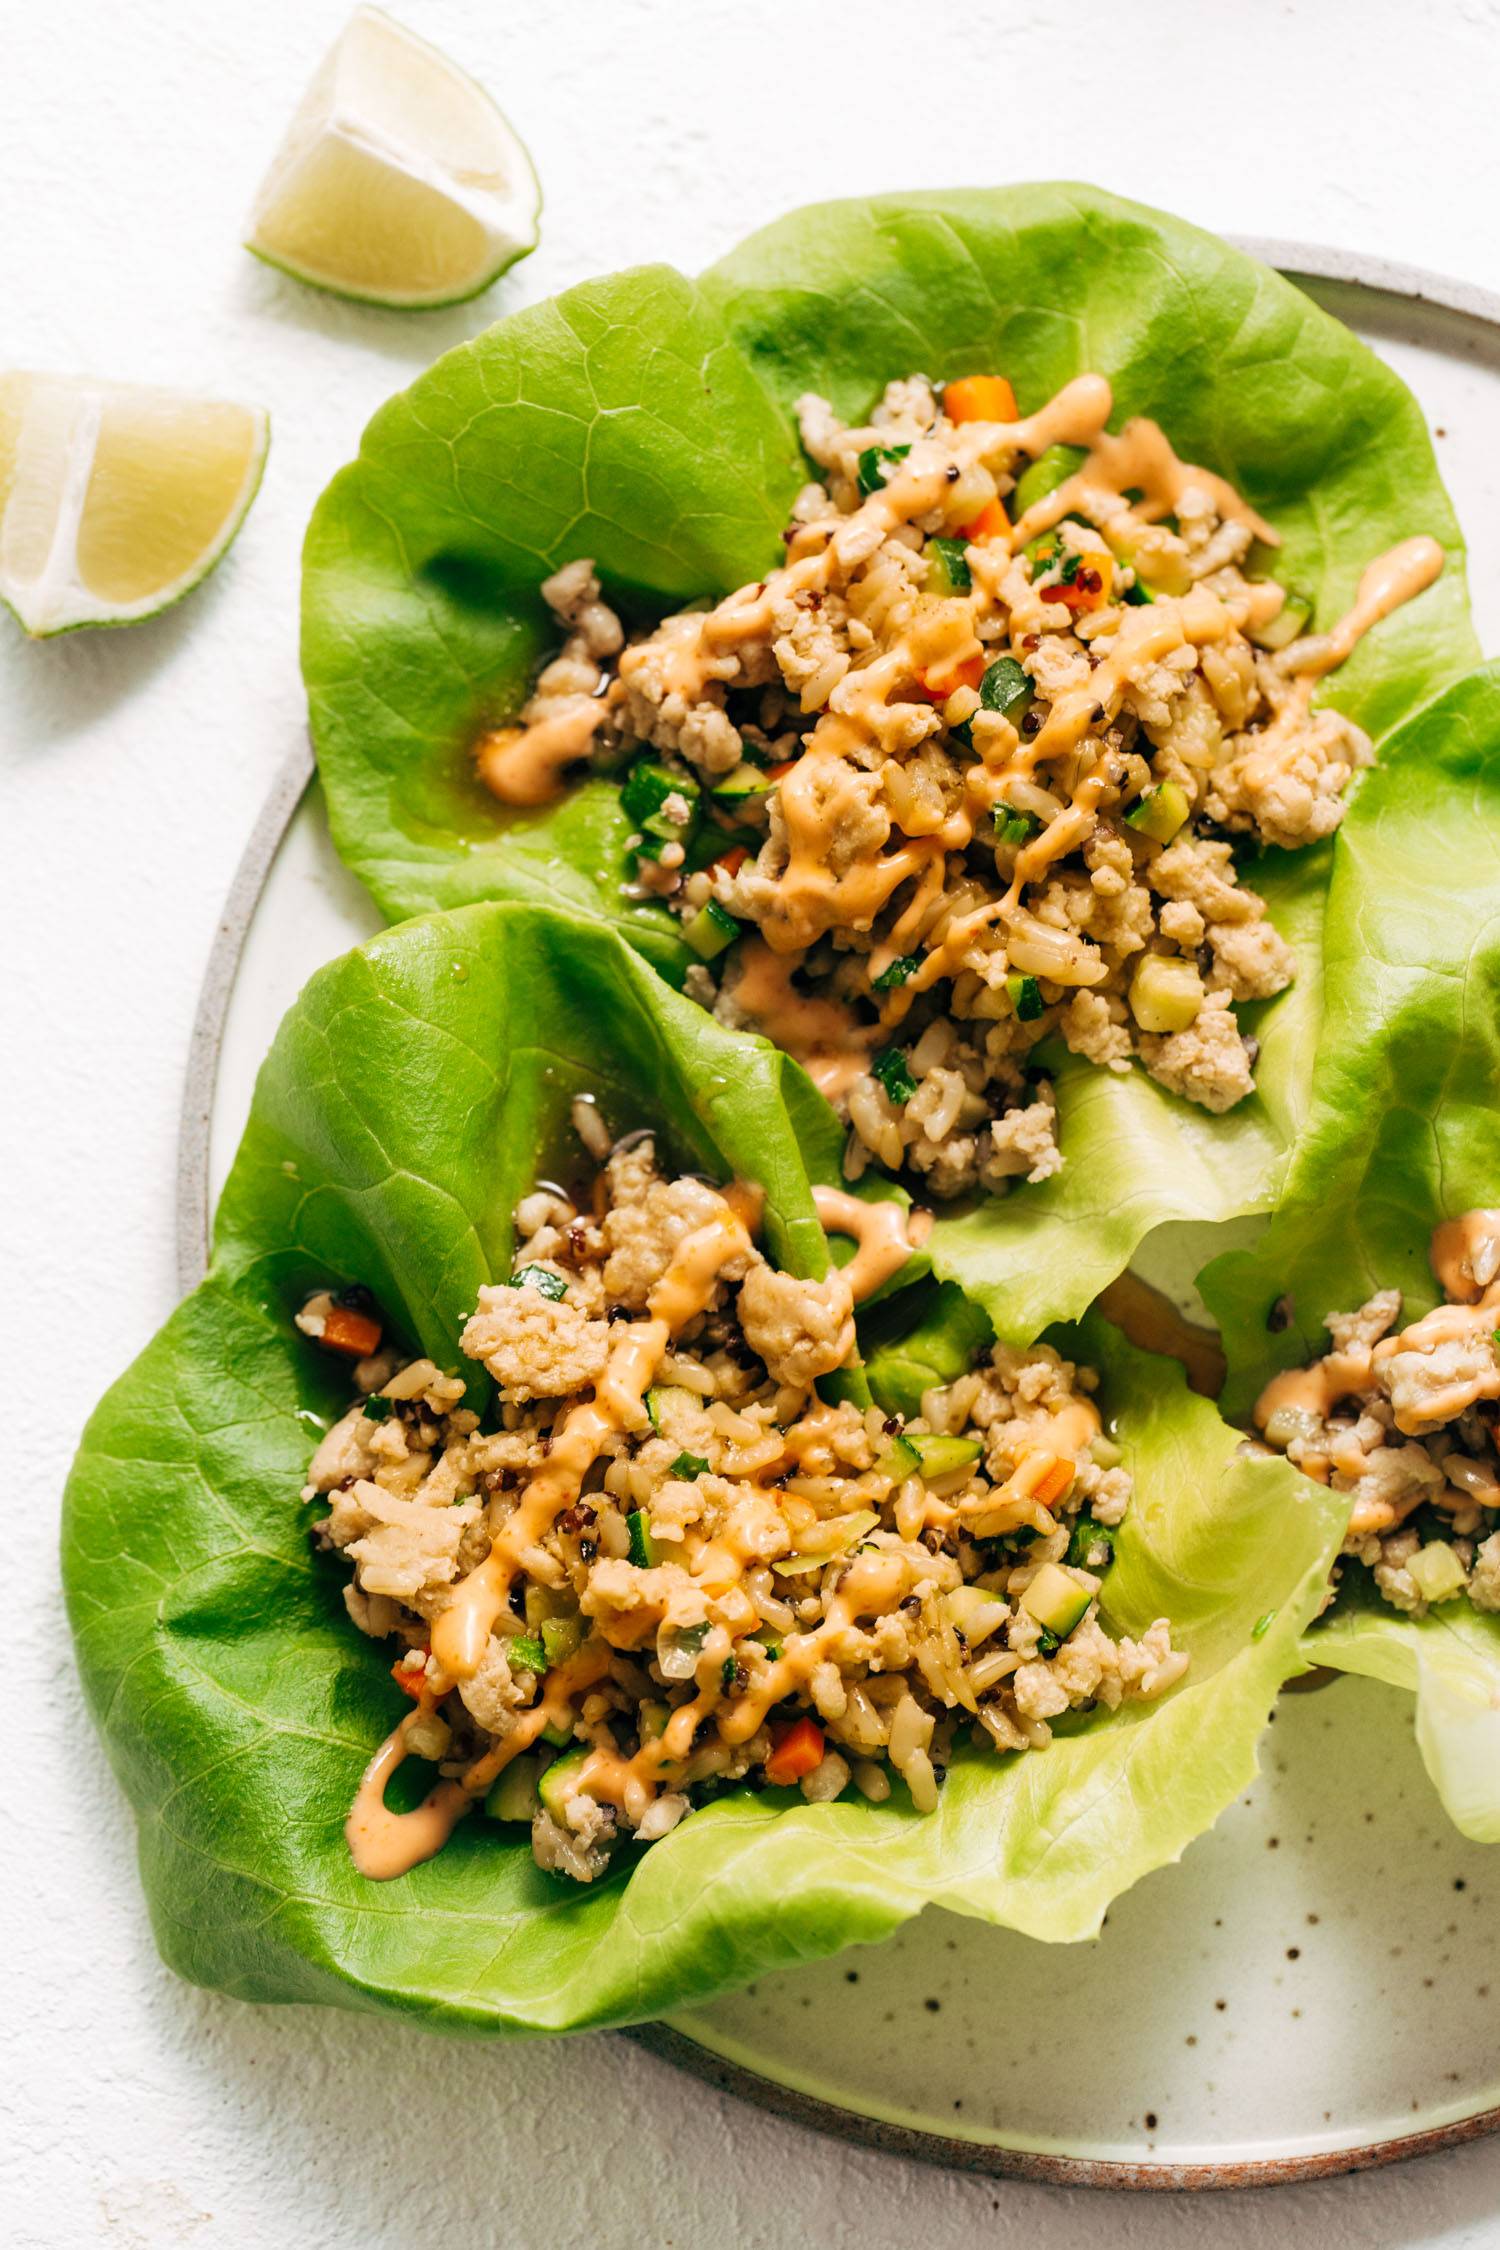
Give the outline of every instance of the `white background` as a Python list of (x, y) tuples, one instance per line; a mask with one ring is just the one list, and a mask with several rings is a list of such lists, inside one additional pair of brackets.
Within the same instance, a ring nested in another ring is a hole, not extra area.
[(1369, 2178), (1229, 2199), (1128, 2199), (955, 2179), (818, 2140), (708, 2094), (614, 2038), (485, 2051), (317, 2011), (256, 2012), (175, 1984), (155, 1959), (134, 1874), (131, 1823), (79, 1706), (55, 1582), (58, 1494), (84, 1414), (170, 1308), (176, 1115), (196, 989), (235, 861), (269, 780), (303, 725), (294, 641), (298, 543), (312, 500), (379, 401), (438, 351), (495, 316), (595, 271), (656, 258), (694, 269), (788, 206), (829, 194), (1054, 175), (1092, 177), (1228, 232), (1312, 238), (1433, 266), (1500, 288), (1500, 8), (1493, 1), (1037, 0), (1026, 6), (689, 0), (407, 0), (401, 13), (488, 83), (530, 145), (546, 191), (542, 249), (479, 306), (424, 318), (345, 308), (268, 274), (236, 247), (245, 206), (302, 85), (344, 16), (339, 0), (0, 0), (0, 363), (97, 371), (244, 396), (272, 409), (274, 440), (264, 491), (231, 560), (200, 595), (155, 626), (31, 647), (0, 617), (0, 1058), (7, 1454), (4, 1774), (0, 2236), (17, 2245), (322, 2247), (418, 2244), (741, 2250), (819, 2243), (1122, 2245), (1473, 2245), (1500, 2242), (1500, 2140)]

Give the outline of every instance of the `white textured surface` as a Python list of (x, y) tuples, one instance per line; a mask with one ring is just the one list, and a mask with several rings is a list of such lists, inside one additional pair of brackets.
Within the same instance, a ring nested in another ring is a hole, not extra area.
[[(202, 594), (154, 627), (35, 649), (0, 637), (5, 1077), (0, 1147), (13, 1427), (6, 1511), (21, 1582), (7, 1612), (6, 1898), (1, 2226), (17, 2245), (305, 2245), (671, 2245), (1022, 2243), (1039, 2232), (1061, 2250), (1108, 2232), (1120, 2245), (1485, 2245), (1498, 2239), (1500, 2142), (1375, 2177), (1210, 2203), (1136, 2202), (953, 2179), (820, 2142), (700, 2092), (618, 2040), (484, 2053), (315, 2012), (255, 2013), (174, 1985), (156, 1963), (135, 1881), (128, 1817), (79, 1710), (54, 1590), (57, 1493), (84, 1412), (169, 1308), (176, 1108), (197, 982), (240, 843), (302, 716), (293, 626), (297, 543), (313, 495), (389, 388), (482, 320), (597, 269), (653, 257), (695, 266), (785, 207), (829, 192), (1076, 171), (1235, 232), (1318, 237), (1500, 283), (1500, 145), (1494, 134), (1500, 7), (1347, 0), (1224, 11), (1190, 0), (928, 9), (591, 0), (519, 10), (487, 0), (406, 0), (405, 17), (489, 83), (531, 145), (546, 191), (542, 250), (479, 308), (407, 320), (319, 301), (257, 268), (235, 248), (243, 211), (303, 81), (342, 17), (341, 0), (4, 3), (0, 8), (0, 288), (7, 358), (243, 393), (270, 406), (276, 427), (266, 487), (231, 563)], [(837, 26), (856, 23), (863, 63), (835, 71)]]

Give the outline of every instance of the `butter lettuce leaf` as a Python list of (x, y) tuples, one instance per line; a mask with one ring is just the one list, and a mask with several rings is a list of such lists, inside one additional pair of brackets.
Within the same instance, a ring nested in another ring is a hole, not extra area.
[[(1355, 1308), (1380, 1288), (1399, 1287), (1410, 1319), (1440, 1298), (1427, 1260), (1431, 1230), (1443, 1218), (1500, 1201), (1500, 667), (1487, 666), (1443, 694), (1389, 741), (1338, 838), (1325, 927), (1325, 1006), (1309, 1115), (1272, 1221), (1257, 1246), (1216, 1259), (1199, 1281), (1224, 1335), (1230, 1371), (1225, 1410), (1244, 1418), (1270, 1374), (1322, 1354), (1326, 1315)], [(1309, 1657), (1415, 1690), (1419, 1745), (1444, 1802), (1465, 1834), (1500, 1841), (1500, 1620), (1455, 1601), (1418, 1623), (1363, 1595), (1354, 1570), (1337, 1605), (1308, 1637)]]
[[(540, 1174), (579, 1167), (566, 1119), (575, 1094), (594, 1094), (613, 1130), (653, 1125), (671, 1162), (763, 1182), (769, 1248), (795, 1271), (821, 1273), (827, 1254), (808, 1183), (836, 1172), (840, 1136), (796, 1065), (715, 1025), (605, 928), (516, 906), (481, 905), (408, 923), (319, 971), (289, 1015), (260, 1074), (247, 1130), (220, 1207), (210, 1272), (92, 1417), (66, 1492), (63, 1560), (68, 1606), (89, 1701), (139, 1821), (141, 1867), (162, 1954), (184, 1976), (247, 1998), (397, 2010), (436, 2025), (495, 2034), (636, 2021), (727, 1988), (769, 1968), (883, 1936), (931, 1901), (1056, 1940), (1089, 1936), (1118, 1891), (1180, 1852), (1248, 1782), (1261, 1726), (1318, 1597), (1343, 1512), (1282, 1464), (1235, 1460), (1235, 1436), (1167, 1363), (1145, 1360), (1100, 1323), (1073, 1340), (1105, 1372), (1105, 1399), (1139, 1492), (1106, 1588), (1109, 1622), (1131, 1633), (1166, 1615), (1193, 1659), (1185, 1683), (1163, 1701), (1072, 1721), (1046, 1753), (1007, 1760), (964, 1750), (930, 1820), (899, 1803), (811, 1806), (787, 1791), (726, 1796), (588, 1891), (540, 1873), (517, 1833), (471, 1815), (438, 1857), (390, 1885), (366, 1883), (349, 1862), (341, 1827), (366, 1760), (404, 1707), (382, 1649), (347, 1619), (339, 1564), (311, 1549), (300, 1491), (316, 1437), (346, 1403), (347, 1380), (291, 1321), (311, 1286), (358, 1279), (374, 1289), (406, 1343), (456, 1368), (458, 1332), (480, 1286), (510, 1271), (512, 1203)], [(907, 1306), (906, 1375), (889, 1362), (889, 1397), (980, 1340), (983, 1321), (928, 1283)]]
[[(1289, 282), (1199, 228), (1084, 185), (1050, 184), (859, 199), (804, 208), (754, 236), (695, 282), (660, 267), (607, 276), (508, 319), (446, 356), (382, 409), (316, 509), (305, 548), (302, 650), (313, 727), (335, 844), (390, 917), (487, 898), (523, 899), (612, 923), (678, 983), (691, 958), (666, 910), (623, 897), (628, 827), (614, 782), (600, 775), (549, 809), (505, 813), (473, 777), (474, 738), (518, 711), (537, 660), (556, 635), (537, 588), (565, 560), (593, 556), (610, 597), (634, 620), (753, 579), (778, 562), (788, 507), (805, 475), (792, 406), (809, 389), (862, 416), (892, 375), (1004, 370), (1028, 410), (1084, 368), (1102, 370), (1114, 384), (1118, 414), (1157, 417), (1182, 453), (1232, 478), (1283, 537), (1279, 569), (1325, 624), (1341, 612), (1373, 555), (1417, 531), (1438, 537), (1450, 559), (1439, 585), (1370, 634), (1325, 692), (1377, 739), (1479, 658), (1465, 595), (1461, 541), (1417, 403), (1390, 368)], [(1133, 1073), (1117, 1077), (1063, 1057), (1058, 1082), (1065, 1169), (1059, 1178), (942, 1222), (931, 1248), (937, 1269), (979, 1295), (1001, 1331), (1020, 1339), (1081, 1310), (1164, 1220), (1215, 1221), (1269, 1206), (1306, 1103), (1320, 1006), (1318, 944), (1331, 853), (1266, 854), (1251, 874), (1300, 958), (1296, 985), (1250, 1017), (1263, 1048), (1257, 1093), (1227, 1118), (1213, 1118)]]

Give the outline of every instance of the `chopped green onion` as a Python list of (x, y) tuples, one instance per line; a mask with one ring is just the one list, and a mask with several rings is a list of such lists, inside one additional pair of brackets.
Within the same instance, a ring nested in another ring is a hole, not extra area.
[(1038, 1646), (1042, 1657), (1048, 1657), (1054, 1655), (1061, 1645), (1061, 1636), (1047, 1628), (1042, 1628), (1039, 1634)]
[(981, 708), (1015, 720), (1030, 706), (1035, 697), (1035, 685), (1021, 663), (1013, 657), (1005, 656), (989, 665), (982, 678), (979, 691)]
[(530, 1285), (544, 1297), (554, 1302), (561, 1301), (566, 1295), (568, 1285), (562, 1276), (539, 1264), (530, 1264), (514, 1270), (507, 1285), (516, 1288)]
[(859, 454), (857, 464), (857, 486), (862, 497), (868, 497), (883, 485), (886, 480), (884, 470), (894, 467), (910, 453), (911, 446), (905, 445), (895, 447), (873, 446), (865, 449)]
[(1149, 588), (1137, 576), (1132, 584), (1124, 589), (1121, 597), (1124, 603), (1130, 606), (1141, 606), (1154, 605), (1155, 597)]
[(781, 1643), (773, 1641), (767, 1641), (762, 1644), (767, 1661), (773, 1663), (780, 1660), (782, 1653)]
[(1278, 1613), (1275, 1609), (1262, 1615), (1252, 1629), (1252, 1640), (1258, 1641), (1263, 1638), (1270, 1629)]
[(638, 1568), (652, 1568), (656, 1561), (655, 1547), (651, 1535), (647, 1516), (642, 1509), (629, 1512), (626, 1519), (629, 1539), (629, 1561)]
[(542, 1638), (528, 1634), (517, 1634), (509, 1639), (506, 1650), (507, 1659), (512, 1670), (527, 1670), (539, 1674), (545, 1673), (547, 1660)]
[(741, 924), (717, 899), (711, 899), (684, 925), (683, 934), (685, 940), (701, 960), (708, 961), (723, 953), (740, 936)]
[(873, 988), (880, 990), (890, 990), (901, 986), (921, 965), (919, 955), (898, 956), (883, 970), (872, 978)]
[(1041, 830), (1042, 822), (1035, 814), (1001, 803), (992, 808), (997, 841), (1001, 843), (1022, 846), (1030, 842)]
[(1038, 978), (1012, 971), (1006, 977), (1006, 987), (1017, 1017), (1020, 1021), (1036, 1021), (1045, 1011), (1045, 1005)]
[(904, 1104), (916, 1093), (917, 1084), (909, 1069), (907, 1058), (900, 1049), (892, 1047), (884, 1050), (873, 1058), (869, 1069), (893, 1103)]
[(1167, 781), (1156, 785), (1146, 791), (1126, 816), (1126, 823), (1140, 833), (1163, 844), (1169, 843), (1190, 817), (1191, 805), (1185, 791), (1175, 782)]
[(706, 1472), (710, 1465), (707, 1459), (684, 1449), (678, 1455), (670, 1466), (669, 1475), (690, 1480), (695, 1479)]
[(720, 1683), (721, 1693), (727, 1694), (731, 1692), (734, 1686), (738, 1669), (735, 1657), (731, 1655), (723, 1660), (720, 1673)]
[(925, 579), (926, 591), (939, 596), (955, 596), (968, 593), (972, 588), (972, 574), (966, 558), (965, 541), (958, 539), (937, 537), (928, 541), (924, 550), (927, 560)]
[(363, 1407), (363, 1417), (376, 1422), (382, 1422), (388, 1419), (395, 1410), (395, 1402), (379, 1393), (365, 1399)]
[[(1073, 1527), (1065, 1557), (1067, 1564), (1091, 1569), (1097, 1573), (1106, 1568), (1113, 1559), (1114, 1534), (1111, 1528), (1098, 1523), (1086, 1512), (1080, 1515)], [(1102, 1551), (1102, 1560), (1095, 1561)]]

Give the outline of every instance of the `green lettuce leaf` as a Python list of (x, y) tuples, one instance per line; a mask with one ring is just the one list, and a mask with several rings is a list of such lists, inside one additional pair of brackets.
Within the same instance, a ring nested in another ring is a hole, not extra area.
[[(727, 590), (775, 564), (788, 505), (805, 474), (791, 407), (809, 387), (860, 416), (892, 374), (1004, 369), (1029, 409), (1085, 367), (1111, 377), (1119, 413), (1158, 417), (1180, 450), (1231, 477), (1283, 535), (1282, 572), (1331, 620), (1375, 552), (1419, 530), (1441, 539), (1451, 561), (1440, 585), (1369, 635), (1327, 693), (1377, 739), (1476, 659), (1457, 530), (1416, 400), (1366, 346), (1277, 274), (1186, 223), (1081, 185), (1043, 185), (865, 199), (806, 208), (753, 237), (695, 283), (657, 267), (604, 278), (507, 320), (452, 352), (383, 409), (313, 515), (304, 558), (303, 666), (335, 843), (390, 916), (495, 897), (523, 898), (612, 922), (676, 982), (690, 959), (669, 913), (621, 898), (627, 824), (613, 782), (599, 778), (544, 812), (504, 813), (473, 778), (470, 747), (479, 731), (516, 713), (551, 628), (536, 590), (547, 573), (580, 554), (595, 557), (609, 594), (633, 617)], [(1269, 1205), (1307, 1100), (1319, 1005), (1317, 948), (1330, 853), (1267, 854), (1252, 875), (1299, 955), (1299, 981), (1251, 1024), (1263, 1043), (1258, 1094), (1222, 1120), (1164, 1093), (1139, 1071), (1117, 1078), (1063, 1057), (1058, 1080), (1065, 1168), (1057, 1180), (942, 1222), (931, 1246), (935, 1268), (981, 1298), (1000, 1332), (1020, 1340), (1083, 1310), (1154, 1226), (1172, 1219), (1215, 1221)]]
[[(389, 1656), (347, 1620), (337, 1563), (310, 1550), (299, 1493), (316, 1436), (345, 1405), (346, 1380), (291, 1324), (305, 1290), (333, 1279), (369, 1283), (404, 1334), (449, 1366), (478, 1286), (510, 1271), (512, 1203), (540, 1172), (576, 1165), (564, 1123), (574, 1094), (595, 1093), (613, 1129), (653, 1124), (675, 1162), (763, 1181), (770, 1247), (782, 1262), (810, 1274), (825, 1266), (808, 1177), (836, 1167), (839, 1136), (795, 1065), (714, 1025), (609, 931), (511, 906), (478, 906), (406, 925), (321, 970), (288, 1016), (261, 1074), (246, 1134), (220, 1208), (211, 1273), (106, 1398), (88, 1426), (66, 1496), (63, 1573), (87, 1696), (139, 1818), (141, 1866), (162, 1953), (183, 1975), (245, 1997), (400, 2010), (455, 2029), (555, 2030), (648, 2017), (784, 1964), (883, 1935), (931, 1901), (1052, 1939), (1089, 1936), (1120, 1889), (1183, 1851), (1254, 1773), (1256, 1739), (1323, 1583), (1342, 1512), (1283, 1465), (1234, 1459), (1235, 1436), (1167, 1364), (1143, 1359), (1100, 1323), (1076, 1347), (1098, 1365), (1139, 1492), (1107, 1590), (1109, 1620), (1129, 1633), (1166, 1614), (1193, 1658), (1186, 1683), (1163, 1702), (1076, 1721), (1045, 1754), (1004, 1760), (965, 1751), (929, 1821), (902, 1804), (810, 1806), (780, 1791), (722, 1799), (588, 1892), (539, 1873), (517, 1835), (472, 1816), (437, 1858), (387, 1886), (363, 1882), (348, 1859), (341, 1827), (364, 1763), (405, 1705), (388, 1676)], [(956, 1293), (948, 1291), (929, 1335), (908, 1337), (908, 1371), (954, 1363)]]
[[(1223, 1331), (1230, 1370), (1225, 1409), (1243, 1418), (1271, 1373), (1321, 1354), (1327, 1313), (1355, 1308), (1381, 1287), (1400, 1287), (1411, 1317), (1439, 1299), (1427, 1257), (1431, 1230), (1441, 1219), (1500, 1199), (1500, 668), (1491, 665), (1451, 688), (1391, 739), (1338, 837), (1325, 928), (1325, 1008), (1310, 1112), (1273, 1219), (1256, 1247), (1215, 1260), (1199, 1283)], [(1466, 1834), (1500, 1841), (1500, 1620), (1454, 1601), (1419, 1624), (1351, 1590), (1309, 1637), (1309, 1656), (1416, 1690), (1422, 1753), (1451, 1813)]]

